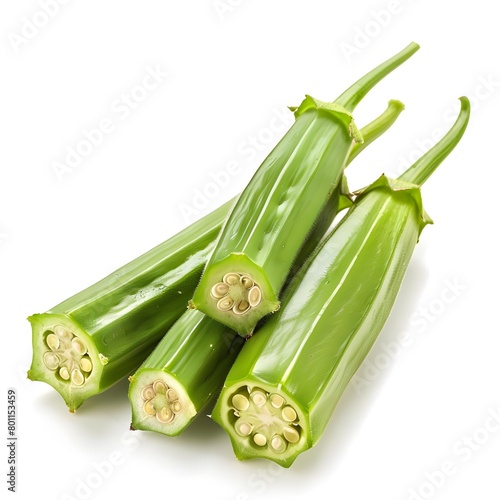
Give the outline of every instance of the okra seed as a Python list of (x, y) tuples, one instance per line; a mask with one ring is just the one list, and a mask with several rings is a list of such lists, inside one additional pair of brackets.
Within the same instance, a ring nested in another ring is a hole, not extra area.
[(286, 447), (287, 446), (285, 441), (281, 436), (277, 435), (276, 435), (272, 438), (271, 442), (271, 446), (277, 453), (281, 453), (285, 451)]
[(167, 387), (164, 382), (160, 380), (156, 380), (153, 384), (152, 386), (155, 393), (158, 394), (166, 394), (167, 392)]
[(54, 333), (47, 335), (46, 340), (47, 346), (52, 350), (56, 350), (59, 348), (60, 342), (58, 337)]
[(213, 297), (218, 299), (222, 298), (226, 296), (229, 290), (229, 285), (225, 283), (218, 283), (212, 287), (211, 293)]
[(238, 410), (242, 411), (247, 410), (250, 404), (250, 403), (247, 397), (241, 394), (237, 394), (233, 396), (232, 401), (233, 406)]
[(172, 411), (176, 414), (180, 413), (182, 409), (182, 406), (180, 402), (179, 401), (175, 401), (172, 405), (171, 407)]
[(155, 394), (155, 390), (154, 390), (152, 385), (147, 385), (149, 386), (144, 387), (141, 392), (141, 396), (144, 401), (148, 401), (154, 398)]
[(298, 442), (300, 437), (298, 432), (295, 428), (288, 426), (287, 426), (283, 428), (283, 434), (286, 440), (290, 442), (291, 443), (296, 443)]
[(92, 372), (93, 366), (92, 360), (88, 354), (88, 350), (84, 342), (67, 328), (61, 325), (57, 325), (52, 329), (46, 331), (45, 343), (50, 351), (46, 351), (43, 355), (43, 362), (48, 369), (57, 372), (61, 380), (67, 381), (76, 386), (81, 386), (85, 384), (86, 378)]
[(43, 357), (43, 361), (46, 367), (51, 370), (55, 370), (58, 368), (59, 364), (60, 361), (58, 355), (50, 351), (46, 351), (48, 352), (45, 352)]
[(255, 405), (259, 407), (261, 407), (265, 405), (267, 400), (267, 396), (266, 396), (265, 392), (262, 391), (258, 389), (255, 389), (250, 395), (250, 397)]
[(253, 438), (254, 442), (259, 446), (265, 446), (267, 442), (267, 438), (262, 434), (258, 433), (256, 433)]
[(271, 395), (270, 396), (270, 401), (273, 407), (278, 409), (282, 407), (285, 401), (283, 397), (278, 394), (273, 394)]
[(87, 351), (87, 349), (85, 345), (79, 338), (75, 337), (72, 340), (72, 346), (75, 352), (83, 356)]
[(145, 413), (151, 416), (155, 416), (156, 414), (157, 413), (152, 400), (148, 400), (150, 401), (146, 401), (143, 406), (143, 409)]
[(245, 289), (249, 289), (253, 287), (254, 285), (254, 281), (249, 276), (243, 275), (241, 278), (241, 283), (244, 287)]
[(244, 300), (240, 300), (233, 308), (233, 312), (237, 315), (241, 315), (247, 312), (250, 308), (250, 306), (248, 302)]
[(247, 422), (239, 420), (236, 424), (235, 427), (236, 432), (240, 435), (240, 436), (245, 437), (250, 435), (253, 429), (253, 426)]
[(67, 329), (64, 327), (60, 325), (59, 325), (54, 328), (54, 333), (59, 337), (63, 339), (71, 340), (73, 338), (73, 334)]
[(270, 393), (259, 387), (250, 388), (247, 384), (239, 388), (232, 396), (229, 401), (234, 419), (234, 431), (242, 438), (248, 437), (256, 445), (260, 447), (267, 446), (269, 451), (278, 454), (284, 453), (288, 446), (299, 442), (301, 429), (297, 412), (280, 393)]
[(290, 406), (287, 406), (283, 408), (282, 413), (282, 417), (285, 421), (290, 422), (294, 422), (297, 417), (297, 415), (294, 409)]
[(219, 300), (217, 304), (218, 309), (222, 311), (227, 311), (233, 308), (234, 302), (232, 298), (227, 297)]
[(165, 405), (160, 411), (156, 413), (156, 418), (162, 423), (169, 423), (173, 420), (174, 416), (173, 412), (168, 408)]
[(172, 402), (177, 400), (178, 398), (178, 396), (175, 390), (171, 389), (169, 389), (166, 394), (167, 394), (167, 398), (169, 402)]
[(227, 284), (230, 285), (234, 285), (240, 282), (240, 275), (236, 273), (228, 273), (223, 277), (223, 281)]
[(251, 288), (248, 294), (248, 301), (251, 307), (255, 307), (259, 305), (261, 301), (262, 297), (262, 293), (260, 287), (256, 285), (255, 286)]
[(80, 386), (84, 384), (85, 380), (85, 379), (81, 371), (77, 368), (76, 368), (72, 370), (71, 375), (71, 382), (75, 385)]
[(92, 370), (92, 366), (93, 366), (91, 361), (90, 358), (85, 357), (80, 360), (80, 366), (83, 372), (90, 373)]

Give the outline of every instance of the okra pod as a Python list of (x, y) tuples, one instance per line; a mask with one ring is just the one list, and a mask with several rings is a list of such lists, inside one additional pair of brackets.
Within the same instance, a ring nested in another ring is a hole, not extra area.
[[(129, 394), (132, 412), (131, 428), (138, 430), (149, 430), (172, 436), (178, 435), (187, 427), (198, 413), (219, 393), (225, 378), (243, 344), (243, 338), (224, 325), (195, 310), (187, 310), (162, 339), (153, 352), (130, 379)], [(293, 269), (298, 269), (299, 263), (303, 263), (331, 225), (339, 202), (338, 196), (334, 196), (329, 202), (330, 206), (326, 208), (308, 241), (299, 254)], [(362, 129), (366, 141), (357, 149), (363, 149), (390, 127), (404, 107), (399, 101), (390, 101), (386, 111), (378, 118)], [(348, 161), (356, 156), (356, 152), (352, 151)]]
[(281, 310), (270, 318), (245, 345), (228, 375), (211, 417), (229, 433), (236, 456), (240, 459), (266, 458), (288, 468), (300, 453), (310, 448), (318, 442), (346, 386), (370, 350), (391, 311), (412, 254), (424, 226), (432, 222), (423, 209), (420, 187), (458, 143), (467, 126), (470, 110), (469, 100), (462, 96), (460, 116), (445, 137), (396, 180), (383, 176), (364, 190), (358, 192), (353, 205), (339, 224), (314, 252), (283, 294)]
[(369, 90), (394, 69), (405, 61), (419, 48), (414, 42), (395, 56), (371, 71), (348, 89), (335, 102), (327, 103), (307, 96), (298, 108), (293, 108), (297, 120), (264, 161), (240, 196), (223, 228), (190, 304), (191, 308), (197, 309), (245, 336), (251, 335), (258, 321), (279, 308), (279, 294), (294, 261), (333, 191), (340, 188), (344, 169), (353, 141), (362, 143), (362, 136), (355, 126), (352, 111)]
[[(187, 303), (200, 279), (202, 271), (235, 198), (171, 238), (89, 287), (42, 314), (34, 314), (28, 318), (31, 323), (33, 358), (27, 377), (32, 380), (46, 382), (59, 392), (72, 413), (89, 397), (99, 393), (133, 372), (142, 363), (173, 324), (186, 310)], [(404, 107), (399, 101), (391, 101), (386, 111), (366, 128), (366, 140), (362, 148), (369, 144), (389, 128)], [(324, 225), (333, 219), (331, 213), (322, 216), (324, 222), (315, 229), (315, 234), (321, 234)], [(332, 203), (338, 203), (337, 197)]]

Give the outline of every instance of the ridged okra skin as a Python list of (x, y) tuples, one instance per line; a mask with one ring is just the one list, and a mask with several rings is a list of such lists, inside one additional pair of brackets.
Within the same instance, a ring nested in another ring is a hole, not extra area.
[[(224, 325), (195, 310), (188, 310), (174, 325), (156, 347), (153, 352), (130, 379), (129, 396), (132, 409), (132, 428), (152, 431), (171, 436), (179, 435), (209, 402), (215, 394), (219, 393), (229, 370), (243, 344), (243, 338)], [(340, 200), (338, 191), (335, 190), (307, 242), (301, 250), (292, 268), (292, 272), (298, 270), (327, 231), (333, 221), (335, 214), (347, 204), (351, 203), (350, 199)], [(349, 162), (360, 152), (386, 131), (394, 122), (404, 108), (403, 103), (391, 99), (386, 110), (362, 130), (366, 142), (354, 148), (349, 156)]]
[(315, 445), (321, 436), (345, 388), (373, 345), (391, 311), (422, 228), (431, 221), (422, 207), (420, 185), (458, 143), (467, 125), (470, 110), (467, 98), (461, 98), (462, 108), (459, 118), (448, 134), (420, 160), (396, 181), (383, 176), (359, 193), (350, 211), (312, 255), (283, 294), (283, 306), (277, 314), (271, 317), (245, 345), (228, 375), (212, 416), (229, 434), (236, 456), (240, 459), (260, 457), (269, 459), (288, 468), (299, 454)]
[(333, 192), (340, 189), (343, 173), (353, 141), (360, 142), (362, 137), (354, 124), (351, 112), (366, 93), (380, 80), (408, 58), (418, 49), (418, 45), (412, 44), (403, 51), (373, 70), (340, 96), (338, 102), (326, 103), (308, 96), (295, 111), (296, 122), (264, 161), (240, 196), (223, 229), (189, 306), (201, 311), (245, 336), (251, 335), (258, 321), (266, 315), (279, 309), (279, 295), (294, 261)]
[[(85, 399), (102, 391), (130, 373), (146, 358), (171, 324), (185, 312), (187, 302), (200, 278), (202, 269), (233, 203), (233, 199), (184, 230), (95, 284), (60, 304), (47, 313), (32, 315), (33, 359), (28, 375), (31, 379), (47, 382), (60, 392), (72, 412), (79, 407)], [(354, 149), (349, 160), (389, 129), (404, 108), (401, 102), (392, 100), (384, 112), (364, 128), (365, 142)], [(336, 195), (330, 201), (314, 230), (309, 237), (308, 246), (303, 248), (297, 260), (302, 262), (333, 220), (334, 213), (329, 211), (331, 206), (337, 207), (340, 198)], [(168, 359), (169, 349), (162, 352)]]
[(135, 370), (151, 352), (163, 335), (186, 310), (187, 302), (199, 281), (204, 266), (232, 202), (229, 202), (153, 249), (98, 282), (61, 303), (44, 314), (34, 314), (28, 318), (32, 327), (33, 358), (28, 374), (29, 379), (48, 383), (60, 393), (71, 411), (79, 407), (85, 399), (106, 389)]
[(176, 436), (186, 428), (201, 409), (205, 407), (220, 390), (224, 379), (244, 343), (244, 339), (223, 325), (209, 318), (199, 311), (187, 310), (159, 343), (153, 352), (130, 379), (129, 396), (132, 409), (132, 429), (150, 430), (172, 436)]

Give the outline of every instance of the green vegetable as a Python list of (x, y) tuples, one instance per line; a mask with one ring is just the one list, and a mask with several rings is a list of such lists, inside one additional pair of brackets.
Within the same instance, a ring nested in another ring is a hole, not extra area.
[(362, 136), (355, 126), (351, 112), (370, 89), (390, 72), (404, 62), (419, 48), (414, 42), (398, 54), (373, 70), (353, 85), (333, 103), (326, 103), (307, 96), (298, 108), (293, 108), (297, 119), (292, 127), (265, 160), (238, 199), (223, 229), (191, 302), (190, 307), (201, 311), (245, 336), (251, 335), (258, 321), (279, 308), (278, 296), (294, 261), (333, 191), (341, 188), (344, 166), (353, 142), (362, 142)]
[(431, 223), (422, 206), (420, 187), (457, 144), (465, 131), (470, 113), (470, 102), (462, 96), (460, 116), (446, 136), (398, 179), (390, 179), (383, 175), (374, 183), (358, 193), (353, 206), (340, 223), (315, 251), (284, 293), (281, 310), (270, 318), (253, 338), (248, 340), (230, 371), (211, 417), (229, 433), (236, 456), (240, 459), (266, 458), (288, 468), (299, 454), (318, 442), (347, 384), (371, 348), (390, 313), (419, 235), (426, 224)]
[(48, 383), (60, 393), (71, 411), (75, 410), (89, 397), (101, 392), (134, 371), (150, 353), (165, 333), (186, 309), (187, 301), (198, 283), (204, 265), (231, 204), (229, 202), (218, 209), (153, 249), (86, 289), (80, 292), (43, 314), (34, 314), (28, 318), (32, 326), (33, 359), (28, 375), (30, 379)]
[[(130, 379), (129, 395), (132, 411), (132, 428), (157, 432), (172, 436), (177, 435), (187, 427), (196, 415), (209, 403), (213, 396), (219, 393), (225, 378), (243, 344), (243, 338), (222, 324), (195, 310), (187, 310), (159, 343), (153, 352)], [(360, 148), (364, 148), (390, 127), (404, 107), (399, 101), (390, 101), (388, 108), (382, 115), (362, 130), (365, 136), (365, 143), (351, 153), (348, 161), (355, 157)], [(306, 245), (301, 251), (294, 268), (305, 261), (313, 246), (317, 245), (332, 222), (334, 216), (337, 212), (338, 196), (333, 196), (329, 202), (331, 208), (326, 209)]]
[[(217, 236), (235, 200), (231, 200), (219, 208), (163, 243), (114, 272), (97, 283), (80, 292), (43, 314), (35, 314), (29, 317), (32, 327), (33, 360), (27, 376), (32, 380), (46, 382), (59, 392), (72, 412), (89, 397), (103, 391), (137, 369), (172, 325), (186, 310), (188, 298), (192, 296)], [(388, 129), (403, 109), (403, 105), (397, 101), (391, 101), (386, 111), (367, 127), (364, 148)], [(315, 242), (314, 234), (322, 234), (333, 219), (333, 214), (326, 211), (310, 239)], [(338, 203), (338, 196), (330, 202)]]

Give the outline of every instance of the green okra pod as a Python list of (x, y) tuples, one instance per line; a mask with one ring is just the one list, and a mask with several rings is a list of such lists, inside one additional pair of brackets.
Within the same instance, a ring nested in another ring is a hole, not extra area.
[[(72, 412), (88, 398), (103, 391), (137, 369), (168, 330), (185, 313), (188, 299), (193, 293), (222, 226), (235, 199), (230, 201), (166, 241), (101, 280), (42, 314), (34, 314), (28, 318), (32, 327), (33, 359), (27, 376), (32, 380), (46, 382), (59, 392)], [(398, 101), (391, 101), (383, 114), (366, 127), (364, 148), (388, 129), (403, 109), (403, 105)], [(315, 241), (315, 234), (321, 235), (334, 217), (327, 209), (310, 240)], [(338, 196), (332, 203), (338, 204)]]
[(298, 455), (318, 442), (345, 388), (376, 340), (392, 308), (415, 246), (425, 225), (431, 222), (422, 205), (420, 186), (459, 142), (467, 126), (470, 110), (469, 100), (462, 96), (460, 115), (446, 136), (398, 179), (389, 179), (384, 175), (364, 190), (357, 192), (354, 204), (339, 224), (313, 253), (283, 294), (282, 308), (259, 329), (258, 333), (247, 341), (228, 375), (211, 417), (229, 433), (236, 456), (240, 459), (266, 458), (288, 468)]
[(374, 85), (407, 59), (419, 48), (414, 42), (395, 56), (371, 71), (330, 104), (307, 96), (298, 108), (294, 108), (296, 122), (264, 161), (240, 196), (221, 232), (190, 305), (245, 336), (251, 335), (258, 321), (279, 308), (278, 297), (293, 263), (333, 192), (341, 188), (344, 168), (353, 142), (362, 142), (362, 135), (356, 127), (351, 113), (363, 97)]
[[(132, 412), (132, 428), (138, 430), (149, 430), (172, 436), (178, 435), (187, 427), (198, 413), (219, 393), (225, 378), (243, 344), (243, 338), (224, 325), (195, 310), (187, 310), (162, 339), (153, 352), (130, 379), (129, 396)], [(306, 259), (314, 246), (318, 244), (331, 224), (336, 213), (339, 197), (335, 195), (331, 199), (320, 220), (296, 260), (293, 269), (297, 269)], [(392, 100), (382, 115), (362, 129), (366, 141), (357, 150), (363, 149), (391, 126), (404, 107), (401, 102)], [(348, 162), (357, 154), (352, 152)]]

